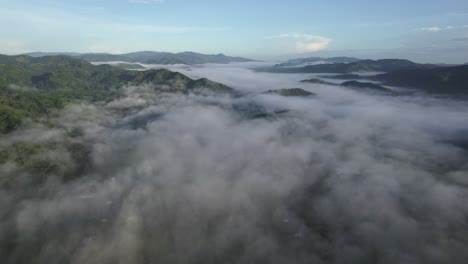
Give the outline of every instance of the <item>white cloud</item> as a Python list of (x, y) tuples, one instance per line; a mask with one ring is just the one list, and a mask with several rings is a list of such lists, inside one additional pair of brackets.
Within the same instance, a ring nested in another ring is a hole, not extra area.
[(296, 45), (296, 49), (298, 53), (313, 52), (322, 50), (326, 48), (329, 43), (328, 39), (327, 41), (313, 42), (297, 42)]
[(288, 38), (297, 39), (296, 46), (296, 53), (314, 52), (322, 50), (326, 48), (332, 41), (332, 39), (325, 37), (316, 35), (306, 34), (293, 33), (289, 34), (281, 34), (277, 36), (269, 37), (272, 38)]
[(420, 30), (428, 32), (438, 32), (443, 30), (442, 28), (438, 27), (430, 27), (426, 28), (421, 28)]
[[(0, 27), (0, 53), (7, 54), (15, 54), (33, 51), (54, 51), (61, 50), (87, 52), (91, 51), (96, 52), (106, 51), (118, 53), (140, 50), (164, 49), (170, 51), (176, 51), (175, 46), (166, 44), (171, 40), (160, 40), (162, 35), (180, 35), (197, 32), (203, 33), (212, 32), (220, 32), (228, 29), (224, 27), (213, 28), (194, 25), (162, 24), (141, 23), (129, 20), (125, 22), (110, 20), (88, 14), (76, 14), (52, 8), (46, 8), (34, 11), (30, 10), (7, 9), (0, 6), (0, 24), (5, 25), (15, 25), (14, 31), (7, 27)], [(60, 36), (61, 41), (52, 41), (56, 36)], [(35, 32), (41, 31), (41, 37), (37, 38)], [(106, 49), (103, 44), (108, 44)], [(16, 32), (22, 32), (19, 36)], [(182, 44), (178, 44), (179, 50)]]
[(160, 3), (162, 3), (166, 1), (164, 0), (129, 0), (129, 3), (145, 4)]

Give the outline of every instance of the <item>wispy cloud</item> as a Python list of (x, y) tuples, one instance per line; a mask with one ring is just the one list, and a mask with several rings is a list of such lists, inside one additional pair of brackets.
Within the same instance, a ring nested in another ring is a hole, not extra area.
[(437, 32), (442, 31), (442, 28), (438, 27), (429, 27), (427, 28), (423, 28), (419, 29), (422, 31), (431, 32)]
[(440, 32), (440, 31), (456, 29), (456, 27), (452, 26), (448, 26), (442, 27), (437, 26), (433, 27), (427, 27), (418, 29), (421, 31), (430, 32)]
[(315, 35), (310, 34), (290, 33), (282, 34), (275, 36), (269, 38), (287, 38), (296, 39), (296, 53), (314, 52), (322, 50), (326, 48), (332, 41), (332, 39), (326, 37)]
[[(33, 21), (31, 28), (38, 27), (45, 28), (49, 30), (56, 30), (63, 29), (68, 31), (71, 28), (80, 31), (91, 32), (97, 30), (101, 32), (112, 33), (168, 33), (172, 33), (176, 34), (180, 33), (184, 33), (212, 31), (220, 31), (225, 30), (225, 28), (217, 27), (199, 27), (192, 25), (188, 26), (182, 25), (164, 25), (152, 24), (130, 23), (118, 23), (97, 18), (65, 13), (59, 10), (51, 9), (47, 9), (43, 10), (43, 13), (36, 13), (25, 11), (21, 11), (0, 9), (0, 16), (5, 21), (21, 21), (26, 19)], [(89, 23), (93, 25), (92, 29), (85, 29), (84, 25), (89, 25)], [(131, 0), (134, 1), (148, 1), (146, 0)], [(160, 2), (165, 0), (156, 0)]]
[(129, 3), (144, 4), (159, 4), (165, 2), (165, 0), (129, 0)]
[(208, 31), (221, 31), (226, 28), (197, 27), (189, 26), (164, 26), (160, 25), (138, 24), (107, 24), (105, 26), (114, 31), (119, 32), (124, 32), (155, 33), (174, 33), (172, 34), (183, 33), (197, 32)]

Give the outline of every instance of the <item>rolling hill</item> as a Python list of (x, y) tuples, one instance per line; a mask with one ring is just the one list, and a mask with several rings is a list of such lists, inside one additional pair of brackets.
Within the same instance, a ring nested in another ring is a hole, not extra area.
[(146, 84), (152, 86), (155, 92), (180, 93), (186, 94), (191, 93), (231, 93), (232, 89), (224, 85), (205, 79), (193, 80), (182, 74), (164, 69), (158, 70), (136, 71), (130, 71), (107, 65), (96, 66), (83, 60), (66, 56), (50, 56), (33, 58), (29, 56), (10, 56), (0, 55), (0, 134), (8, 133), (18, 128), (27, 119), (34, 119), (49, 113), (53, 109), (59, 109), (70, 103), (80, 100), (99, 101), (106, 101), (114, 99), (123, 93), (122, 88), (126, 85), (141, 85)]

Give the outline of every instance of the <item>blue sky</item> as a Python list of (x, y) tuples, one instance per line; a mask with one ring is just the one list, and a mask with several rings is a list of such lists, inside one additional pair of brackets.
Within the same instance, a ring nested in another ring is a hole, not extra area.
[(220, 53), (270, 60), (310, 56), (355, 56), (363, 58), (374, 58), (393, 57), (407, 58), (422, 62), (444, 62), (451, 63), (468, 62), (468, 1), (464, 0), (396, 0), (392, 1), (310, 0), (234, 0), (230, 1), (216, 0), (38, 0), (0, 0), (0, 53), (11, 54), (33, 51), (101, 52), (120, 53), (144, 50), (167, 51), (171, 52), (190, 51), (215, 54)]

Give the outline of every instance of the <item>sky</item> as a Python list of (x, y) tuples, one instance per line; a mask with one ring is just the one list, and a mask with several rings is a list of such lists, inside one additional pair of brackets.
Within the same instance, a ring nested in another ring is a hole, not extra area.
[(0, 0), (0, 54), (15, 54), (37, 51), (50, 52), (98, 52), (121, 53), (146, 50), (175, 52), (190, 51), (212, 54), (220, 53), (266, 60), (277, 60), (313, 56), (353, 56), (361, 58), (406, 58), (421, 62), (444, 63), (468, 63), (468, 0), (403, 0), (386, 1), (364, 0), (356, 1), (330, 0), (238, 0), (234, 1), (214, 0), (24, 0)]

